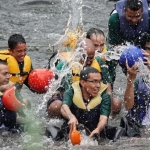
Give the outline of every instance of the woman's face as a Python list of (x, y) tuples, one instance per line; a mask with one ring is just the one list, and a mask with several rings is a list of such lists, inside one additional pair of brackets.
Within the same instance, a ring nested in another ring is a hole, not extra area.
[(99, 51), (97, 52), (102, 52), (103, 48), (104, 50), (105, 41), (105, 37), (102, 35), (98, 33), (96, 34), (92, 34), (90, 37), (91, 40), (95, 46), (95, 50)]

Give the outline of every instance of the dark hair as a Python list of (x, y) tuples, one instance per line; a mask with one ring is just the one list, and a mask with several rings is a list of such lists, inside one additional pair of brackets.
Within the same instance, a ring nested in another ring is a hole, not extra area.
[(142, 0), (126, 0), (125, 5), (125, 10), (128, 8), (133, 11), (136, 11), (142, 8), (143, 11), (143, 5)]
[(101, 30), (96, 28), (92, 28), (88, 30), (90, 31), (87, 32), (86, 38), (90, 39), (91, 35), (93, 34), (97, 35), (98, 34), (103, 35), (105, 38), (104, 32)]
[(12, 51), (16, 46), (17, 44), (22, 43), (26, 44), (26, 42), (23, 36), (19, 34), (14, 34), (10, 36), (8, 40), (8, 46)]
[(0, 64), (7, 65), (8, 65), (7, 62), (7, 60), (4, 60), (0, 59)]
[(148, 32), (143, 32), (145, 33), (142, 33), (140, 37), (136, 38), (135, 43), (134, 41), (134, 45), (139, 47), (143, 49), (145, 49), (146, 42), (150, 42), (150, 34), (146, 33)]
[(89, 74), (92, 73), (99, 73), (100, 75), (100, 72), (96, 69), (92, 67), (86, 67), (82, 69), (80, 73), (80, 80), (84, 80), (85, 81), (89, 78)]

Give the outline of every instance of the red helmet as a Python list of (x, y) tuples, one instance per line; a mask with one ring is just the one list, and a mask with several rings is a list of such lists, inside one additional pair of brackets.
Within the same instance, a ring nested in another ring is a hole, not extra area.
[(70, 132), (70, 138), (72, 145), (76, 145), (76, 144), (80, 145), (81, 139), (81, 134), (76, 128), (75, 126), (72, 132)]
[(29, 73), (28, 81), (29, 85), (31, 88), (32, 89), (37, 92), (40, 93), (45, 93), (47, 90), (47, 86), (49, 85), (49, 81), (53, 78), (53, 72), (51, 70), (43, 68), (38, 69), (32, 70), (30, 74)]
[(17, 92), (18, 94), (17, 89), (15, 86), (13, 86), (9, 88), (3, 93), (2, 100), (2, 101), (4, 105), (7, 109), (12, 111), (16, 111), (24, 107), (25, 105), (20, 102), (22, 100), (19, 100), (19, 96), (17, 96)]

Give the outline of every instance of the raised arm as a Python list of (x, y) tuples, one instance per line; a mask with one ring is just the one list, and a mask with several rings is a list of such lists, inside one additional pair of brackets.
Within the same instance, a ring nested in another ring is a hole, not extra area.
[(127, 72), (127, 83), (125, 92), (124, 96), (125, 108), (129, 110), (129, 109), (133, 108), (134, 102), (134, 83), (137, 73), (137, 65), (135, 64), (130, 68), (126, 62)]

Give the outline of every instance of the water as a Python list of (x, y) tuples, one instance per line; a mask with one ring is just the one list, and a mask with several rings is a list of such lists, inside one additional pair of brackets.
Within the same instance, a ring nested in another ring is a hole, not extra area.
[[(65, 33), (68, 28), (74, 28), (77, 21), (86, 32), (89, 28), (94, 27), (102, 29), (107, 36), (108, 25), (107, 24), (109, 15), (114, 6), (114, 2), (109, 2), (106, 0), (84, 0), (82, 4), (82, 12), (81, 10), (81, 5), (76, 11), (72, 5), (78, 6), (82, 1), (77, 1), (79, 3), (74, 3), (75, 1), (65, 0), (22, 0), (24, 1), (16, 0), (0, 0), (0, 18), (1, 22), (0, 31), (0, 48), (7, 48), (7, 41), (10, 35), (17, 33), (21, 33), (25, 38), (27, 43), (28, 49), (28, 53), (31, 57), (34, 68), (41, 68), (46, 66), (49, 58), (53, 49), (52, 45), (56, 45), (61, 38)], [(25, 149), (30, 150), (38, 149), (42, 150), (53, 149), (87, 149), (91, 150), (102, 149), (122, 149), (122, 148), (130, 150), (137, 149), (149, 149), (149, 139), (122, 139), (115, 143), (109, 142), (110, 141), (102, 142), (102, 146), (98, 146), (95, 142), (95, 146), (89, 143), (84, 144), (80, 147), (76, 146), (74, 147), (69, 143), (53, 143), (53, 141), (44, 136), (44, 128), (49, 122), (46, 122), (45, 117), (45, 108), (40, 105), (44, 104), (43, 100), (44, 94), (39, 95), (35, 94), (30, 91), (24, 86), (22, 91), (22, 95), (27, 98), (32, 102), (32, 111), (29, 111), (31, 118), (31, 122), (34, 122), (33, 126), (29, 127), (32, 129), (36, 128), (38, 132), (25, 133), (20, 135), (11, 135), (6, 131), (1, 130), (0, 139), (0, 149), (4, 150), (8, 150), (12, 149), (16, 150), (21, 150)], [(118, 65), (117, 72), (117, 78), (114, 87), (116, 95), (123, 99), (124, 89), (126, 83), (126, 79), (119, 66)], [(122, 113), (113, 120), (109, 120), (110, 125), (115, 125), (119, 124), (119, 120), (120, 116), (125, 114), (126, 112), (123, 106)], [(149, 129), (150, 128), (146, 129), (146, 133), (149, 133)], [(149, 134), (148, 134), (143, 136), (145, 137), (149, 137)], [(82, 18), (78, 17), (78, 15), (82, 15)], [(37, 128), (40, 124), (41, 128)], [(50, 123), (54, 121), (50, 120)], [(74, 19), (76, 20), (72, 20), (71, 17)], [(75, 15), (77, 19), (74, 18)]]

